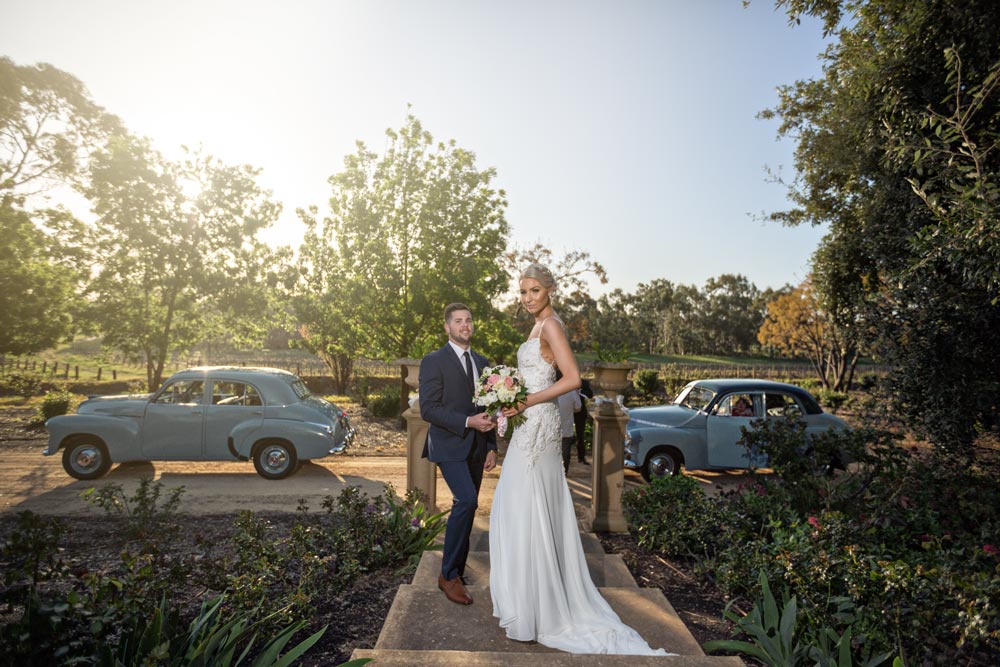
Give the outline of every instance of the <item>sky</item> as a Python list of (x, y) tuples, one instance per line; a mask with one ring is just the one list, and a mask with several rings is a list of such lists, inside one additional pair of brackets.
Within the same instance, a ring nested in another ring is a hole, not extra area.
[(617, 287), (629, 292), (657, 278), (695, 286), (723, 273), (743, 274), (760, 289), (802, 282), (824, 227), (789, 228), (762, 219), (766, 213), (790, 207), (785, 186), (769, 181), (766, 168), (794, 177), (793, 139), (776, 140), (777, 121), (755, 117), (777, 102), (777, 86), (822, 75), (820, 55), (826, 45), (819, 22), (806, 20), (793, 28), (770, 0), (754, 0), (746, 9), (740, 0), (273, 0), (0, 0), (0, 53), (20, 64), (47, 62), (81, 79), (95, 100), (168, 157), (179, 158), (181, 145), (196, 146), (230, 164), (250, 164), (263, 170), (259, 180), (285, 206), (281, 221), (265, 235), (271, 243), (298, 245), (304, 230), (294, 209), (317, 204), (324, 211), (331, 177), (360, 140), (381, 153), (387, 128), (400, 128), (411, 112), (437, 140), (450, 140), (475, 153), (478, 167), (496, 169), (494, 185), (507, 191), (511, 244), (524, 248), (539, 242), (557, 252), (586, 251), (607, 269), (609, 284), (591, 286), (596, 295)]

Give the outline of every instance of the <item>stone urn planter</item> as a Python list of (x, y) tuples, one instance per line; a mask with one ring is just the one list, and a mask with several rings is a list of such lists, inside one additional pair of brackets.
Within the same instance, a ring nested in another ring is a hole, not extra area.
[(591, 386), (612, 400), (628, 386), (628, 376), (634, 365), (627, 362), (614, 362), (598, 361), (593, 365), (594, 379)]

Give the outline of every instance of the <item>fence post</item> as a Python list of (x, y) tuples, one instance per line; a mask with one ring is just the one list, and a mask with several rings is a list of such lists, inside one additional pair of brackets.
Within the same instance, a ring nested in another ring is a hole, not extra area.
[(113, 380), (117, 380), (117, 371), (116, 369), (112, 369), (112, 376)]
[(67, 361), (65, 368), (64, 375), (64, 379), (68, 379), (69, 377), (70, 366)]
[(45, 375), (47, 368), (47, 361), (43, 361), (42, 369), (41, 370), (41, 374)]
[(98, 367), (97, 374), (97, 380), (98, 382), (101, 381), (102, 369), (101, 367)]
[(79, 380), (79, 367), (77, 364), (74, 368), (74, 378), (75, 380)]

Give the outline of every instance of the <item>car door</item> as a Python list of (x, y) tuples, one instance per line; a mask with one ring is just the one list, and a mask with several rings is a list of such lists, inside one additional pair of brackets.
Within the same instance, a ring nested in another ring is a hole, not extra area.
[(745, 447), (737, 443), (742, 437), (741, 426), (749, 429), (759, 410), (759, 397), (749, 392), (738, 392), (722, 396), (708, 417), (706, 434), (708, 463), (711, 467), (728, 468), (748, 468), (751, 460)]
[(142, 426), (142, 449), (144, 457), (153, 460), (199, 460), (204, 458), (203, 433), (206, 383), (200, 379), (180, 379), (166, 385), (147, 405)]
[(231, 460), (233, 456), (228, 449), (228, 439), (233, 430), (241, 425), (253, 427), (261, 424), (263, 420), (264, 407), (261, 394), (255, 386), (247, 383), (224, 380), (213, 380), (211, 390), (211, 404), (206, 406), (205, 432), (205, 444), (206, 458), (210, 460)]

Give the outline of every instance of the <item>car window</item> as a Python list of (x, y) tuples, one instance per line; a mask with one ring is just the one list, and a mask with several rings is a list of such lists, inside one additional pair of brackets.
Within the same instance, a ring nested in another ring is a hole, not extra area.
[(311, 395), (311, 392), (305, 384), (303, 380), (297, 378), (291, 385), (294, 392), (299, 399), (303, 399)]
[(212, 400), (214, 405), (235, 406), (259, 406), (263, 404), (259, 391), (253, 386), (245, 383), (228, 381), (213, 381)]
[(779, 393), (767, 393), (765, 396), (766, 411), (768, 416), (789, 417), (798, 417), (802, 415), (803, 411), (796, 400), (790, 395)]
[(154, 403), (161, 404), (199, 404), (203, 402), (204, 386), (204, 380), (178, 380), (165, 386), (162, 392), (155, 398)]
[(742, 393), (737, 394), (732, 394), (723, 398), (719, 403), (716, 409), (716, 414), (723, 416), (746, 417), (755, 417), (753, 398), (750, 394)]
[(690, 385), (681, 392), (673, 403), (697, 410), (705, 410), (715, 396), (715, 392), (709, 389), (695, 385)]

